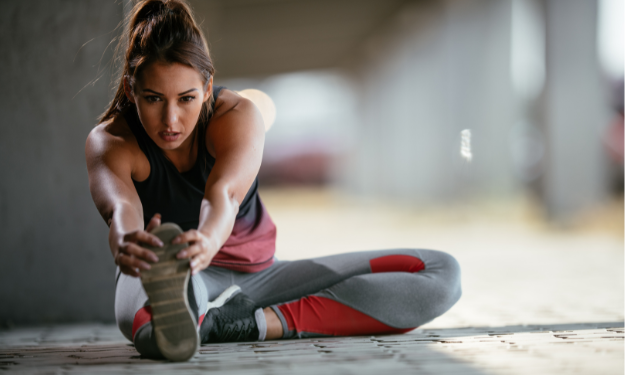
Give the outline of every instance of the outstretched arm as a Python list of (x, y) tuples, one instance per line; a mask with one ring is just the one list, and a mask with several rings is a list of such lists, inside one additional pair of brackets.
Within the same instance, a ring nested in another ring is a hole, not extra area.
[(159, 260), (153, 252), (140, 246), (140, 242), (151, 244), (155, 246), (162, 246), (161, 241), (155, 236), (148, 233), (151, 228), (160, 224), (160, 216), (156, 215), (151, 221), (146, 231), (142, 230), (144, 225), (141, 202), (131, 180), (133, 154), (124, 144), (123, 140), (104, 131), (104, 125), (100, 125), (91, 132), (86, 143), (86, 157), (91, 195), (97, 208), (109, 227), (109, 245), (115, 261), (123, 273), (133, 276), (139, 276), (140, 270), (150, 269), (149, 262), (155, 262)]
[(260, 168), (264, 143), (264, 127), (261, 115), (252, 102), (226, 90), (220, 96), (221, 102), (207, 131), (207, 147), (214, 153), (216, 161), (207, 181), (201, 208), (198, 229), (185, 232), (174, 241), (181, 242), (192, 242), (190, 246), (178, 254), (179, 258), (192, 257), (191, 267), (194, 274), (207, 267), (212, 259), (231, 234), (239, 207), (257, 175)]

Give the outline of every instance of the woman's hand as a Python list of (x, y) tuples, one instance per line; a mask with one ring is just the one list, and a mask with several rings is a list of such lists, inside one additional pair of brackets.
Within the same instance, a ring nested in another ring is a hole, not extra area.
[(158, 257), (151, 251), (140, 246), (140, 242), (154, 246), (162, 247), (163, 243), (157, 236), (148, 233), (154, 228), (160, 225), (161, 218), (160, 214), (155, 214), (150, 221), (146, 230), (139, 230), (127, 233), (122, 236), (119, 243), (115, 257), (115, 263), (119, 266), (122, 273), (135, 277), (140, 276), (140, 270), (149, 270), (151, 267), (148, 262), (154, 263), (158, 262)]
[(196, 274), (202, 270), (208, 267), (212, 259), (219, 250), (218, 244), (200, 231), (192, 229), (180, 235), (173, 240), (172, 243), (176, 244), (188, 242), (190, 246), (182, 250), (177, 255), (177, 259), (191, 258), (190, 266), (192, 275)]

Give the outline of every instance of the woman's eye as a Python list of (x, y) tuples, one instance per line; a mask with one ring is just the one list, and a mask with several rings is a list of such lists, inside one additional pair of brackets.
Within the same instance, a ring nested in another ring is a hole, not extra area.
[(151, 103), (154, 102), (159, 101), (160, 99), (160, 97), (156, 96), (148, 96), (146, 97), (145, 97), (147, 101)]
[(189, 102), (195, 99), (195, 97), (193, 96), (185, 96), (181, 98), (181, 101), (185, 102)]

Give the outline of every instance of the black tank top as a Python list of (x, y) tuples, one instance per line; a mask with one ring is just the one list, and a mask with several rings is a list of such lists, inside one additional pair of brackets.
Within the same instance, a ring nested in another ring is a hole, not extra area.
[[(124, 117), (135, 137), (139, 146), (148, 159), (150, 166), (150, 174), (146, 180), (133, 182), (142, 204), (143, 208), (144, 225), (147, 226), (154, 213), (161, 213), (163, 222), (173, 222), (177, 224), (185, 231), (198, 228), (201, 204), (204, 194), (207, 179), (215, 163), (215, 159), (207, 150), (205, 142), (207, 126), (210, 122), (210, 118), (206, 123), (199, 123), (196, 135), (198, 139), (198, 152), (196, 161), (191, 169), (185, 172), (179, 172), (172, 162), (166, 158), (162, 151), (148, 135), (141, 123), (135, 105), (124, 112)], [(237, 220), (242, 219), (247, 222), (254, 222), (262, 204), (258, 196), (258, 182), (257, 177), (240, 205)], [(215, 87), (213, 91), (212, 117), (216, 100), (223, 87)]]

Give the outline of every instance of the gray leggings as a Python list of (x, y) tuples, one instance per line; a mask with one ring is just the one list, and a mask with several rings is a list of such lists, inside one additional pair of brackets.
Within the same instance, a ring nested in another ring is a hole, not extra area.
[[(431, 321), (451, 308), (461, 297), (460, 270), (458, 263), (452, 256), (440, 251), (415, 249), (395, 249), (393, 250), (365, 251), (294, 261), (277, 261), (267, 269), (256, 273), (244, 273), (212, 266), (192, 277), (189, 286), (189, 301), (198, 318), (204, 313), (207, 302), (215, 298), (231, 285), (236, 284), (261, 307), (271, 307), (281, 320), (285, 338), (392, 333), (405, 332)], [(122, 333), (135, 344), (140, 353), (150, 352), (155, 348), (152, 325), (145, 317), (144, 311), (149, 302), (139, 279), (119, 273), (116, 289), (115, 311), (117, 322)]]

